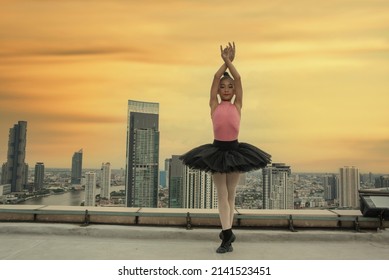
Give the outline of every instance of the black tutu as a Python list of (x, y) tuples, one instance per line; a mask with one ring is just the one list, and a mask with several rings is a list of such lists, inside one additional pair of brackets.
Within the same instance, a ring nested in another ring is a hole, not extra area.
[(271, 155), (252, 145), (247, 143), (239, 143), (237, 140), (233, 141), (222, 141), (214, 140), (213, 144), (208, 144), (202, 145), (191, 150), (180, 157), (185, 165), (193, 169), (214, 173), (246, 172), (262, 168), (271, 162)]

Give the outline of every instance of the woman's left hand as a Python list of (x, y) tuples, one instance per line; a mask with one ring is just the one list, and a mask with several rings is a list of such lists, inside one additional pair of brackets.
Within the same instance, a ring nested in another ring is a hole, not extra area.
[(229, 58), (232, 63), (235, 57), (235, 45), (234, 41), (231, 46), (231, 44), (230, 41), (229, 44), (228, 42), (230, 50), (229, 54)]

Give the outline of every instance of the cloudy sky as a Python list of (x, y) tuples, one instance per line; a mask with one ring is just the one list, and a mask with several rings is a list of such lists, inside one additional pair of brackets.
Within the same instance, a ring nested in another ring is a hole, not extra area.
[(180, 154), (195, 146), (212, 141), (213, 136), (208, 104), (210, 87), (213, 75), (222, 63), (219, 46), (233, 40), (238, 48), (235, 64), (242, 77), (244, 95), (241, 128), (239, 140), (253, 144), (272, 154), (273, 162), (286, 162), (295, 171), (337, 172), (338, 168), (349, 165), (359, 167), (362, 172), (389, 172), (389, 0), (343, 0), (321, 1), (304, 0), (198, 1), (163, 1), (97, 0), (93, 1), (1, 0), (0, 19), (0, 162), (5, 162), (9, 129), (20, 120), (28, 121), (27, 161), (32, 167), (37, 161), (44, 162), (46, 167), (70, 167), (72, 154), (83, 147), (85, 168), (100, 168), (102, 162), (110, 162), (114, 168), (125, 168), (127, 113), (128, 99), (160, 103), (160, 162), (174, 154)]

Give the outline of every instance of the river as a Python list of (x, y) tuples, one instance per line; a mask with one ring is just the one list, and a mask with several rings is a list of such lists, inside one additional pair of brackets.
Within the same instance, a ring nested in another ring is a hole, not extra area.
[[(73, 206), (80, 206), (81, 202), (84, 201), (85, 191), (83, 190), (79, 190), (77, 191), (70, 191), (65, 193), (52, 195), (48, 196), (30, 199), (23, 202), (18, 203), (20, 204), (25, 205), (50, 205)], [(119, 191), (124, 189), (124, 186), (112, 186), (110, 190), (111, 192), (114, 191)], [(100, 189), (96, 189), (96, 195), (100, 193)]]

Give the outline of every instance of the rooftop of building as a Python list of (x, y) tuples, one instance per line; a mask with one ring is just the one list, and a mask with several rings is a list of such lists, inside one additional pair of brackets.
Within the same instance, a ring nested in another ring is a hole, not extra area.
[(218, 237), (220, 226), (217, 210), (207, 209), (131, 208), (121, 207), (89, 207), (34, 205), (0, 205), (0, 260), (26, 260), (30, 259), (47, 260), (69, 259), (74, 260), (117, 260), (121, 259), (152, 260), (192, 259), (197, 260), (267, 259), (272, 260), (294, 259), (331, 260), (335, 259), (348, 260), (389, 260), (389, 233), (386, 229), (389, 222), (374, 218), (363, 217), (359, 210), (236, 210), (234, 229), (237, 239), (233, 246), (235, 251), (225, 254), (218, 254), (214, 252), (221, 242)]

